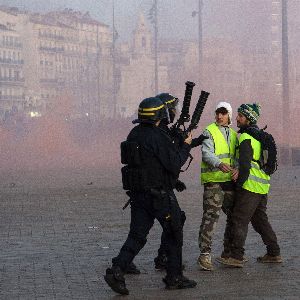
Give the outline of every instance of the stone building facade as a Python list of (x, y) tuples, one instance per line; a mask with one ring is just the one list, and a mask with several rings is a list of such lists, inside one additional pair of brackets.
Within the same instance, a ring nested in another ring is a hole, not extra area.
[(16, 111), (23, 108), (25, 99), (24, 88), (24, 73), (23, 45), (21, 41), (20, 34), (17, 32), (16, 27), (17, 16), (13, 14), (8, 14), (5, 12), (0, 11), (0, 83), (0, 117), (5, 117), (5, 113), (12, 110)]
[[(117, 112), (120, 116), (127, 117), (136, 116), (138, 106), (141, 100), (148, 97), (154, 96), (155, 92), (155, 62), (153, 48), (153, 35), (147, 24), (143, 15), (141, 14), (139, 18), (137, 26), (133, 34), (133, 39), (131, 45), (127, 47), (123, 45), (121, 49), (124, 49), (124, 56), (121, 52), (120, 56), (123, 58), (120, 65), (119, 76), (120, 80), (119, 84), (119, 88), (117, 96)], [(168, 70), (166, 65), (159, 64), (158, 69), (158, 88), (159, 92), (169, 91), (168, 74)]]
[[(42, 14), (23, 12), (16, 9), (5, 7), (0, 7), (1, 25), (1, 36), (5, 42), (7, 37), (19, 42), (1, 44), (2, 48), (10, 48), (18, 46), (20, 51), (8, 51), (9, 49), (1, 51), (1, 65), (7, 64), (2, 67), (1, 88), (5, 78), (6, 84), (15, 87), (1, 90), (1, 94), (9, 97), (22, 95), (23, 103), (19, 105), (26, 112), (33, 110), (42, 114), (60, 103), (63, 95), (72, 96), (72, 113), (74, 117), (88, 116), (92, 119), (98, 119), (112, 116), (111, 102), (112, 80), (112, 60), (111, 55), (112, 35), (108, 26), (91, 18), (89, 14), (78, 12), (68, 9)], [(10, 68), (7, 68), (8, 61), (6, 55), (16, 56), (16, 60), (9, 60)], [(10, 101), (4, 110), (10, 110), (15, 103)]]

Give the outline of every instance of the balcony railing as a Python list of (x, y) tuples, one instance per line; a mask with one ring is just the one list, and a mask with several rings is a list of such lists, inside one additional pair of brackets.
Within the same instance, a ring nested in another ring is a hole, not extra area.
[(57, 40), (65, 40), (65, 37), (60, 35), (50, 34), (43, 33), (39, 33), (39, 37), (52, 39)]
[(0, 101), (24, 101), (25, 99), (26, 98), (22, 95), (0, 95)]
[(43, 46), (39, 47), (39, 50), (43, 51), (54, 52), (64, 52), (65, 48), (64, 50), (64, 47), (46, 47)]
[(14, 84), (15, 82), (15, 84), (24, 83), (25, 81), (25, 79), (23, 78), (6, 77), (0, 77), (0, 82), (3, 83), (10, 83)]
[(23, 44), (21, 43), (14, 43), (4, 42), (4, 44), (1, 40), (0, 45), (0, 47), (5, 48), (17, 48), (19, 49), (23, 47)]
[(20, 65), (24, 64), (24, 60), (23, 59), (19, 60), (15, 60), (8, 58), (1, 58), (0, 56), (0, 63), (5, 64), (9, 64)]
[(53, 78), (41, 78), (40, 81), (40, 83), (49, 84), (60, 85), (64, 85), (64, 83), (65, 83), (63, 79)]

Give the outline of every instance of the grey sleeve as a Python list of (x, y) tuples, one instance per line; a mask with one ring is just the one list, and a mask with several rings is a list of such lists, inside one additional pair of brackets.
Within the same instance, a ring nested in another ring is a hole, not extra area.
[(203, 135), (207, 136), (208, 138), (209, 139), (205, 139), (202, 144), (202, 161), (213, 167), (218, 167), (221, 162), (221, 160), (215, 155), (214, 150), (215, 152), (214, 146), (214, 142), (212, 137), (208, 130), (204, 130)]

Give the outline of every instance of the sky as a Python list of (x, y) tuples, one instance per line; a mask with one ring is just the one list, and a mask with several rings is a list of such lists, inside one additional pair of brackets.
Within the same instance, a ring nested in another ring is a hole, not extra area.
[[(198, 17), (192, 18), (192, 12), (198, 10), (198, 0), (158, 0), (159, 18), (159, 30), (161, 37), (179, 38), (183, 38), (191, 40), (197, 39), (198, 29)], [(111, 26), (112, 22), (112, 0), (0, 0), (0, 4), (22, 8), (34, 11), (46, 11), (67, 8), (72, 8), (76, 10), (89, 11), (92, 16), (102, 22)], [(230, 37), (231, 33), (235, 27), (234, 19), (231, 13), (236, 1), (232, 0), (204, 0), (203, 13), (203, 35), (209, 35)], [(139, 13), (143, 12), (147, 15), (150, 9), (153, 4), (153, 0), (115, 0), (115, 20), (116, 28), (121, 39), (126, 40), (133, 30), (136, 24)]]
[[(266, 16), (270, 16), (270, 6), (271, 0), (203, 0), (202, 16), (203, 24), (203, 40), (215, 37), (235, 41), (246, 48), (268, 48), (270, 42), (265, 40), (267, 34), (271, 29)], [(66, 8), (70, 8), (84, 12), (88, 11), (92, 17), (108, 25), (112, 28), (112, 13), (113, 1), (115, 6), (115, 26), (119, 37), (119, 41), (129, 41), (136, 26), (140, 12), (142, 12), (147, 16), (153, 4), (154, 0), (0, 0), (0, 5), (14, 6), (32, 11), (44, 12), (54, 10), (60, 10)], [(192, 17), (192, 11), (198, 11), (199, 0), (157, 0), (158, 6), (158, 15), (159, 39), (184, 39), (194, 41), (198, 39), (198, 17)], [(299, 17), (300, 11), (299, 7), (300, 0), (288, 0), (289, 17), (290, 23), (298, 23), (298, 26), (292, 25), (294, 33), (299, 32), (300, 24)], [(297, 40), (297, 47), (300, 46), (300, 38), (294, 38), (294, 44)]]

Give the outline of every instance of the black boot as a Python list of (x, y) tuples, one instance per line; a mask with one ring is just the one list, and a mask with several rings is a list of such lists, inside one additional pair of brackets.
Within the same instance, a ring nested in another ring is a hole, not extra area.
[(108, 268), (106, 271), (106, 276), (105, 274), (104, 278), (106, 282), (110, 287), (113, 291), (122, 295), (128, 295), (129, 293), (128, 289), (126, 288), (125, 279), (121, 270), (120, 267), (116, 266), (111, 267), (113, 268)]
[(133, 262), (131, 262), (126, 271), (126, 274), (138, 274), (142, 273), (140, 271)]
[(163, 281), (166, 285), (166, 289), (170, 290), (179, 289), (194, 288), (197, 284), (194, 280), (190, 280), (186, 277), (182, 275), (177, 275), (179, 276), (171, 277), (171, 278), (167, 276), (164, 279), (163, 277)]
[(160, 255), (159, 255), (154, 259), (155, 267), (156, 270), (165, 270), (167, 265), (167, 256), (166, 254), (162, 254)]
[[(155, 265), (155, 269), (159, 271), (163, 271), (166, 270), (167, 264), (167, 259), (168, 261), (167, 255), (163, 254), (165, 255), (159, 255), (154, 259)], [(186, 265), (182, 264), (182, 270), (185, 270), (185, 266)]]

